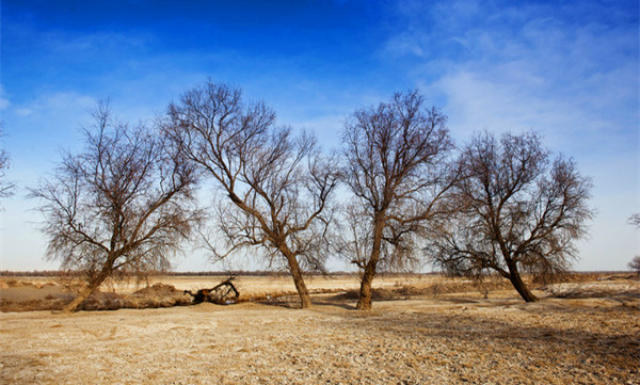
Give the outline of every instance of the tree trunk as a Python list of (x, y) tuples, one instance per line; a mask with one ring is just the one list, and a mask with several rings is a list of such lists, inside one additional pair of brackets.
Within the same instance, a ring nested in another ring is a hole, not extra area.
[(63, 307), (62, 312), (67, 313), (74, 312), (80, 304), (92, 294), (95, 292), (95, 291), (110, 274), (111, 270), (111, 266), (107, 262), (99, 274), (94, 279), (89, 282), (88, 286), (84, 289), (68, 304)]
[(89, 286), (84, 289), (68, 304), (63, 307), (62, 312), (67, 313), (74, 312), (80, 304), (94, 292), (97, 286)]
[(312, 305), (308, 290), (305, 283), (303, 278), (302, 273), (297, 260), (295, 256), (286, 246), (280, 248), (283, 253), (287, 259), (289, 267), (290, 272), (292, 276), (295, 286), (300, 298), (301, 302), (301, 308), (308, 308)]
[(64, 313), (68, 313), (76, 311), (77, 307), (86, 299), (95, 292), (95, 291), (100, 285), (105, 278), (103, 278), (98, 282), (92, 283), (84, 289), (68, 304), (64, 306), (62, 310)]
[(372, 297), (371, 288), (374, 277), (376, 273), (376, 268), (380, 253), (382, 240), (382, 233), (384, 226), (383, 217), (383, 213), (376, 213), (374, 220), (374, 235), (371, 253), (361, 280), (361, 284), (358, 302), (356, 306), (358, 310), (370, 310), (372, 306)]
[(517, 267), (516, 262), (508, 261), (507, 264), (510, 273), (509, 278), (512, 284), (517, 291), (525, 302), (533, 302), (537, 300), (537, 299), (529, 290), (526, 286), (519, 273)]
[(377, 258), (375, 258), (375, 263), (373, 258), (371, 258), (367, 264), (364, 272), (362, 277), (360, 289), (359, 298), (357, 305), (357, 310), (370, 310), (372, 306), (372, 295), (371, 290), (372, 282), (376, 272), (376, 268)]

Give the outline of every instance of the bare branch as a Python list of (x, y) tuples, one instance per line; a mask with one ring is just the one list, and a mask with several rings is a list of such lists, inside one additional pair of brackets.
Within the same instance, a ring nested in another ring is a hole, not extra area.
[[(5, 148), (0, 148), (0, 198), (4, 198), (8, 197), (12, 195), (15, 189), (15, 185), (12, 183), (6, 180), (6, 172), (10, 165), (8, 153), (3, 149)], [(3, 130), (4, 126), (3, 122), (0, 122), (0, 139), (3, 135)]]

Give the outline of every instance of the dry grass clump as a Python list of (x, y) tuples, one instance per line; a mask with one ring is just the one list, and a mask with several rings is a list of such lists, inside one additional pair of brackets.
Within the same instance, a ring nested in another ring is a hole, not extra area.
[[(134, 308), (138, 309), (177, 306), (192, 304), (192, 297), (170, 285), (158, 283), (150, 287), (142, 289), (130, 294), (97, 291), (88, 298), (80, 305), (79, 310), (114, 310), (122, 308)], [(59, 286), (44, 285), (38, 288), (34, 285), (17, 285), (2, 290), (2, 296), (0, 296), (0, 310), (7, 311), (56, 310), (60, 310), (75, 297), (74, 293)]]
[(150, 287), (141, 289), (131, 294), (123, 294), (98, 292), (89, 297), (80, 305), (79, 309), (84, 310), (113, 310), (123, 308), (133, 308), (137, 309), (167, 307), (189, 305), (192, 301), (192, 297), (182, 291), (178, 290), (172, 285), (157, 283)]
[(149, 287), (141, 289), (125, 297), (127, 301), (127, 307), (144, 308), (180, 306), (191, 304), (193, 298), (189, 295), (184, 293), (184, 291), (177, 290), (174, 286), (158, 283), (157, 283)]

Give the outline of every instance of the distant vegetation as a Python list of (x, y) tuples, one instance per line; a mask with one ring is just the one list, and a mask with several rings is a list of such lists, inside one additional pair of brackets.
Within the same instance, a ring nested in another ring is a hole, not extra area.
[[(177, 271), (148, 271), (144, 273), (149, 276), (286, 276), (290, 274), (285, 271), (262, 270), (262, 271), (227, 270), (223, 271), (199, 271), (195, 272), (187, 271), (183, 272)], [(4, 270), (0, 272), (0, 276), (11, 277), (32, 277), (36, 276), (47, 277), (76, 276), (81, 277), (87, 274), (87, 272), (70, 270), (46, 270), (40, 271), (36, 270), (30, 271), (12, 271)], [(330, 272), (312, 271), (308, 271), (303, 274), (313, 276), (354, 275), (359, 274), (352, 272), (334, 271)], [(409, 274), (422, 275), (431, 275), (440, 273), (418, 273), (386, 272), (385, 275), (405, 275)]]

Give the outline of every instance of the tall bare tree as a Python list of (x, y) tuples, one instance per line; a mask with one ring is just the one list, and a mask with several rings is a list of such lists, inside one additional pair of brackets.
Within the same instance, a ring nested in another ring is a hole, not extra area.
[(507, 134), (499, 140), (487, 133), (475, 137), (464, 150), (460, 162), (463, 176), (452, 191), (449, 204), (457, 208), (456, 215), (451, 215), (435, 229), (434, 240), (428, 250), (434, 262), (452, 273), (479, 276), (485, 271), (495, 271), (510, 281), (523, 299), (528, 302), (536, 299), (522, 280), (522, 271), (538, 274), (547, 274), (565, 271), (571, 260), (578, 255), (573, 241), (585, 235), (585, 222), (592, 217), (592, 210), (587, 206), (591, 182), (579, 174), (573, 161), (559, 155), (551, 162), (549, 150), (544, 149), (538, 136), (533, 133), (518, 136)]
[[(446, 127), (446, 117), (433, 108), (425, 110), (423, 99), (417, 91), (405, 93), (396, 93), (390, 103), (382, 103), (377, 107), (356, 111), (345, 127), (345, 157), (344, 178), (356, 198), (362, 220), (360, 226), (365, 226), (369, 235), (360, 238), (360, 255), (354, 255), (354, 261), (363, 271), (357, 309), (371, 309), (371, 285), (381, 260), (397, 264), (407, 261), (413, 254), (417, 232), (421, 231), (426, 223), (440, 212), (438, 204), (452, 184), (452, 178), (446, 160), (453, 146)], [(357, 229), (354, 234), (363, 232)]]
[(218, 212), (220, 231), (227, 245), (223, 252), (214, 243), (210, 246), (219, 259), (248, 248), (259, 251), (271, 262), (283, 262), (291, 274), (303, 308), (312, 305), (303, 277), (303, 268), (322, 269), (324, 256), (319, 251), (328, 225), (327, 208), (328, 201), (337, 184), (338, 176), (336, 163), (321, 156), (312, 137), (305, 135), (294, 137), (289, 129), (275, 127), (275, 113), (262, 104), (246, 106), (242, 101), (241, 91), (209, 82), (188, 92), (178, 102), (169, 106), (166, 130), (182, 150), (183, 154), (212, 178), (228, 198), (230, 205), (224, 202)]
[(65, 306), (64, 311), (73, 311), (108, 278), (117, 274), (137, 273), (148, 270), (165, 270), (169, 265), (171, 255), (179, 248), (181, 240), (188, 238), (200, 216), (194, 205), (193, 187), (196, 175), (190, 163), (183, 160), (175, 148), (156, 131), (142, 127), (134, 128), (113, 121), (106, 105), (100, 105), (95, 114), (96, 126), (86, 132), (86, 148), (78, 154), (67, 154), (51, 179), (43, 181), (39, 187), (31, 189), (31, 196), (42, 201), (41, 210), (45, 217), (43, 232), (49, 236), (48, 257), (61, 261), (64, 269), (78, 269), (86, 274), (86, 286), (72, 302)]

